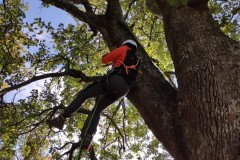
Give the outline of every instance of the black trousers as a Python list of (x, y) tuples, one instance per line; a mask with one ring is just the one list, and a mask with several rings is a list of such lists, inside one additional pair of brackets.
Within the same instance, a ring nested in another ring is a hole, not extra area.
[[(114, 74), (106, 78), (105, 86), (103, 86), (103, 84), (99, 82), (95, 82), (93, 83), (83, 90), (80, 91), (76, 97), (65, 109), (63, 115), (65, 118), (69, 117), (75, 112), (79, 110), (81, 106), (85, 101), (86, 99), (94, 97), (98, 97), (98, 101), (96, 105), (97, 105), (94, 113), (92, 110), (92, 114), (94, 114), (87, 132), (87, 133), (92, 135), (96, 132), (98, 123), (99, 123), (100, 117), (101, 112), (105, 109), (110, 105), (120, 98), (124, 96), (129, 92), (130, 86), (124, 78), (117, 74)], [(90, 114), (85, 122), (84, 127), (83, 125), (82, 133), (84, 133), (90, 121), (91, 114)]]

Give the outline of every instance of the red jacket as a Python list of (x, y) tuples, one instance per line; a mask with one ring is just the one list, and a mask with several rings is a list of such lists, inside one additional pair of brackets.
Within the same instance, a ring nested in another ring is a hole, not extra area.
[(126, 56), (127, 51), (132, 49), (125, 45), (123, 46), (121, 46), (113, 50), (107, 54), (102, 57), (102, 62), (106, 64), (110, 62), (113, 62), (113, 66), (115, 67), (119, 67), (122, 63), (123, 65), (124, 60)]

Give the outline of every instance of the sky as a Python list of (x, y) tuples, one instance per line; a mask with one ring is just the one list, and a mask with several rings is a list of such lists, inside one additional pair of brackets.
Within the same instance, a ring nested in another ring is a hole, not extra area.
[(70, 18), (69, 14), (64, 11), (52, 6), (48, 7), (50, 8), (45, 8), (41, 5), (41, 1), (39, 0), (23, 0), (24, 3), (29, 3), (29, 10), (30, 11), (26, 12), (26, 17), (25, 21), (31, 22), (37, 17), (41, 17), (43, 21), (50, 22), (51, 22), (53, 26), (56, 26), (61, 23), (66, 24), (76, 24), (75, 20), (71, 17)]
[[(28, 3), (29, 5), (28, 11), (26, 13), (26, 18), (23, 20), (30, 23), (34, 21), (34, 18), (38, 18), (41, 17), (42, 21), (46, 21), (46, 25), (50, 21), (53, 27), (57, 27), (60, 23), (63, 23), (66, 27), (66, 25), (71, 24), (75, 25), (76, 21), (66, 12), (55, 7), (51, 6), (47, 8), (43, 7), (40, 0), (21, 0), (24, 4)], [(15, 97), (15, 101), (21, 98), (29, 96), (32, 89), (33, 88), (38, 89), (40, 90), (44, 84), (44, 80), (40, 80), (38, 81), (30, 84), (19, 89), (22, 90), (19, 92), (15, 90), (6, 94), (3, 99), (7, 102), (11, 102)], [(41, 35), (37, 35), (38, 40), (39, 39), (47, 39), (50, 41), (48, 36), (44, 33)], [(34, 50), (31, 51), (34, 53)]]

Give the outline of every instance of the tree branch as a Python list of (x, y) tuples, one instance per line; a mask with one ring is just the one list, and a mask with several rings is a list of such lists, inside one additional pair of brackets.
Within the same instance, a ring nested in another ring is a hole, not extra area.
[(228, 23), (230, 23), (234, 17), (240, 10), (240, 6), (238, 7), (237, 7), (232, 10), (232, 14), (231, 18), (230, 18)]
[(12, 86), (4, 89), (0, 91), (0, 95), (3, 95), (10, 91), (20, 88), (29, 84), (33, 82), (47, 78), (59, 77), (64, 76), (70, 76), (74, 78), (82, 78), (80, 79), (86, 82), (91, 82), (100, 78), (100, 76), (93, 76), (91, 77), (87, 76), (82, 72), (78, 70), (70, 69), (64, 72), (54, 73), (50, 73), (38, 76), (35, 76), (28, 80), (18, 84)]
[[(59, 158), (63, 157), (65, 155), (69, 154), (69, 159), (72, 159), (73, 155), (73, 153), (80, 145), (80, 141), (76, 143), (74, 143), (70, 142), (71, 145), (72, 144), (71, 148), (60, 156)], [(69, 143), (67, 143), (62, 147), (60, 148), (63, 148), (68, 144), (70, 143), (68, 142)]]
[(124, 19), (126, 20), (129, 14), (132, 7), (135, 1), (136, 3), (136, 0), (135, 0), (133, 0), (129, 3), (128, 8), (128, 9), (125, 15)]
[[(98, 30), (95, 24), (97, 17), (97, 15), (95, 15), (91, 6), (88, 0), (71, 0), (67, 1), (63, 0), (41, 0), (44, 2), (48, 4), (50, 4), (56, 6), (56, 7), (61, 9), (64, 10), (70, 14), (74, 17), (75, 17), (84, 22), (88, 24), (90, 28), (93, 33), (94, 36), (97, 35)], [(86, 10), (86, 12), (81, 11), (78, 7), (74, 5), (75, 4), (83, 4)], [(71, 2), (75, 3), (73, 4), (71, 3)]]
[(105, 16), (106, 14), (107, 18), (112, 19), (116, 19), (114, 18), (118, 17), (116, 18), (123, 17), (122, 12), (121, 6), (119, 2), (119, 0), (107, 0), (108, 3), (106, 12)]
[(85, 7), (88, 6), (86, 9), (87, 12), (85, 12), (81, 11), (78, 7), (73, 4), (72, 3), (65, 0), (41, 0), (45, 3), (53, 5), (67, 12), (72, 15), (72, 16), (77, 18), (82, 21), (90, 25), (94, 25), (94, 23), (97, 18), (97, 17), (92, 11), (90, 12), (88, 3), (87, 2), (89, 1), (85, 1), (84, 4)]
[(144, 120), (150, 130), (151, 130), (158, 140), (160, 140), (165, 148), (169, 151), (171, 147), (171, 150), (176, 153), (170, 153), (173, 155), (178, 152), (179, 146), (178, 148), (177, 137), (179, 126), (178, 116), (179, 116), (177, 111), (178, 107), (177, 100), (177, 90), (165, 79), (163, 75), (153, 64), (150, 57), (146, 53), (146, 52), (142, 46), (139, 46), (139, 54), (141, 54), (142, 58), (140, 69), (143, 73), (138, 76), (137, 85), (128, 93), (127, 97), (137, 109), (141, 116)]
[(75, 4), (81, 4), (85, 2), (87, 0), (68, 0), (68, 2), (71, 2)]
[[(71, 144), (72, 145), (70, 149), (64, 153), (58, 158), (60, 158), (64, 156), (69, 154), (69, 155), (68, 159), (71, 160), (73, 158), (73, 154), (76, 149), (80, 147), (80, 141), (76, 143), (70, 142), (65, 143), (62, 147), (58, 148), (59, 147), (54, 147), (54, 149), (61, 150), (67, 146), (69, 144)], [(90, 156), (89, 154), (90, 159), (94, 159), (95, 160), (96, 158), (95, 153), (93, 145), (92, 148), (90, 152)]]

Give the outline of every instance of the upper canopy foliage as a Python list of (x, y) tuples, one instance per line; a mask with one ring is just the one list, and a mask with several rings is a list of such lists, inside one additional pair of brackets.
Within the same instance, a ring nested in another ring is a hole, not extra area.
[[(15, 156), (20, 156), (26, 159), (43, 159), (48, 156), (49, 148), (53, 157), (57, 157), (68, 151), (71, 145), (68, 145), (60, 150), (53, 147), (62, 147), (66, 142), (74, 143), (77, 139), (86, 116), (78, 113), (69, 120), (66, 128), (61, 132), (56, 132), (50, 129), (45, 124), (45, 120), (53, 116), (61, 111), (63, 105), (69, 104), (77, 92), (106, 71), (109, 67), (103, 66), (99, 63), (101, 56), (109, 51), (100, 34), (93, 34), (92, 29), (88, 25), (77, 20), (77, 25), (67, 24), (60, 24), (56, 27), (52, 26), (51, 22), (47, 22), (38, 17), (32, 22), (28, 22), (24, 21), (28, 5), (19, 0), (10, 0), (1, 2), (0, 9), (1, 16), (0, 21), (0, 84), (1, 88), (0, 93), (1, 97), (0, 112), (0, 159), (11, 159)], [(96, 152), (109, 159), (118, 159), (123, 156), (129, 159), (136, 157), (143, 159), (150, 156), (154, 159), (166, 158), (167, 154), (163, 154), (158, 151), (160, 144), (150, 133), (140, 116), (132, 105), (126, 101), (127, 108), (120, 107), (125, 104), (121, 100), (105, 111), (100, 127), (100, 139), (96, 146)], [(170, 74), (174, 71), (173, 63), (166, 45), (163, 28), (162, 19), (152, 14), (146, 9), (143, 1), (122, 0), (121, 5), (125, 20), (131, 30), (132, 30), (152, 59), (156, 66), (160, 68), (168, 80), (174, 85), (174, 75)], [(219, 23), (226, 34), (239, 41), (240, 29), (239, 14), (240, 10), (238, 1), (218, 1), (212, 0), (209, 5), (214, 17)], [(95, 12), (100, 15), (104, 13), (107, 7), (107, 1), (90, 0), (89, 2)], [(90, 100), (85, 103), (84, 108), (89, 110), (95, 103)], [(25, 92), (21, 87), (26, 86), (31, 90), (27, 96), (23, 96)], [(37, 84), (34, 82), (40, 80)], [(78, 5), (80, 8), (84, 6)]]

